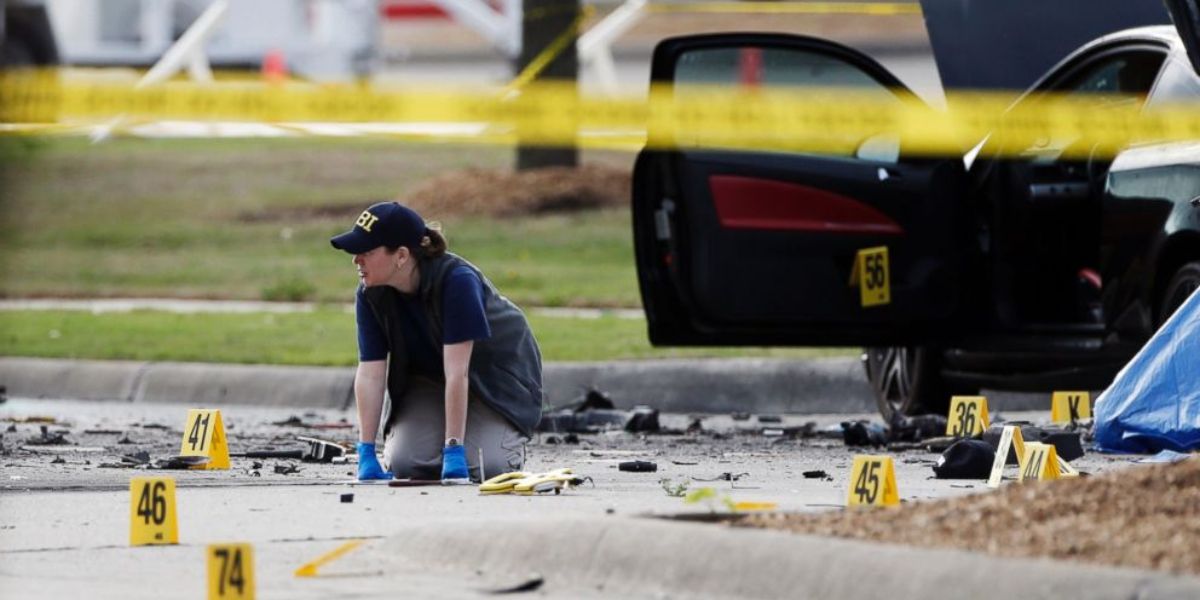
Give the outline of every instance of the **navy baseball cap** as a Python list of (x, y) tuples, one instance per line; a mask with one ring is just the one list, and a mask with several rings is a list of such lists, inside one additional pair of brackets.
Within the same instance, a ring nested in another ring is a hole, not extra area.
[(380, 246), (395, 247), (403, 246), (413, 250), (419, 247), (422, 239), (427, 233), (426, 225), (421, 216), (414, 211), (396, 202), (382, 202), (370, 206), (359, 216), (351, 230), (331, 238), (330, 242), (333, 247), (352, 254), (362, 254)]

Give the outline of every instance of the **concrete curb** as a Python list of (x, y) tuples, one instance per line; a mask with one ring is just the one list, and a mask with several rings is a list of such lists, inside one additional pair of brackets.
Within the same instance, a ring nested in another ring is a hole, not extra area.
[[(548, 403), (554, 407), (573, 401), (591, 386), (608, 393), (620, 408), (646, 403), (668, 412), (721, 413), (735, 411), (782, 413), (856, 412), (875, 411), (871, 391), (855, 358), (831, 358), (806, 361), (744, 359), (623, 361), (596, 363), (552, 363), (545, 366), (544, 377)], [(0, 385), (6, 385), (11, 396), (18, 397), (185, 404), (195, 406), (247, 405), (345, 409), (353, 406), (353, 368), (45, 359), (0, 357)]]
[(547, 519), (483, 523), (467, 528), (435, 523), (418, 525), (391, 537), (361, 558), (380, 563), (384, 570), (418, 567), (515, 579), (535, 571), (546, 576), (549, 588), (603, 589), (606, 594), (618, 593), (665, 597), (799, 598), (925, 600), (974, 598), (1021, 599), (1078, 597), (1103, 600), (1200, 598), (1200, 579), (1172, 576), (1154, 572), (1044, 560), (1001, 558), (962, 551), (926, 549), (756, 530), (622, 517), (593, 519)]

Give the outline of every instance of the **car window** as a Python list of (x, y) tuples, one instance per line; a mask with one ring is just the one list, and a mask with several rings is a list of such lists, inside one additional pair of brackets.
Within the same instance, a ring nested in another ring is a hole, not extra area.
[(1064, 80), (1053, 86), (1053, 90), (1071, 95), (1101, 94), (1130, 96), (1142, 100), (1146, 98), (1157, 77), (1165, 57), (1164, 53), (1147, 50), (1139, 50), (1112, 54), (1101, 57), (1068, 74)]
[[(676, 98), (686, 97), (688, 86), (723, 87), (739, 90), (766, 90), (826, 92), (830, 89), (845, 90), (871, 98), (881, 98), (887, 101), (899, 101), (893, 91), (856, 65), (833, 56), (798, 48), (740, 46), (713, 48), (696, 48), (683, 53), (676, 61), (673, 79)], [(878, 162), (897, 162), (899, 153), (899, 138), (891, 132), (880, 131), (828, 140), (828, 144), (819, 154), (857, 157)], [(681, 144), (686, 145), (688, 140), (677, 137)]]
[[(1143, 106), (1159, 75), (1166, 57), (1165, 51), (1141, 47), (1110, 52), (1096, 57), (1063, 73), (1039, 88), (1039, 92), (1056, 93), (1079, 99), (1090, 100), (1094, 98), (1095, 110), (1118, 109)], [(1037, 137), (1021, 154), (1039, 161), (1052, 162), (1057, 161), (1064, 151), (1087, 152), (1075, 146), (1078, 140), (1070, 137), (1053, 138)], [(1036, 93), (1028, 96), (1018, 105), (1010, 109), (1010, 114), (1020, 114), (1025, 102), (1035, 102), (1042, 96)]]

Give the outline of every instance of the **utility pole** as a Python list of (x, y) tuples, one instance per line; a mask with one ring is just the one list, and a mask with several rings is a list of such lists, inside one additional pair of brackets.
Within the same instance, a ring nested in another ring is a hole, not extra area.
[[(581, 0), (523, 0), (522, 29), (522, 44), (515, 71), (520, 73), (557, 39), (570, 29), (582, 11)], [(516, 166), (518, 171), (550, 166), (576, 166), (578, 162), (578, 148), (573, 145), (566, 147), (537, 147), (518, 143)], [(576, 84), (578, 76), (578, 60), (576, 52), (576, 40), (573, 36), (567, 45), (540, 72), (533, 82), (566, 81)]]

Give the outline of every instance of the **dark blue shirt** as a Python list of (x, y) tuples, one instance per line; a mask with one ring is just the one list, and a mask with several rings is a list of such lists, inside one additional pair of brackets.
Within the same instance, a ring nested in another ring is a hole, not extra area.
[[(491, 333), (484, 309), (484, 290), (478, 275), (468, 267), (460, 266), (446, 275), (442, 294), (443, 312), (443, 338), (439, 342), (434, 340), (426, 313), (418, 295), (400, 294), (401, 327), (408, 357), (410, 371), (437, 379), (444, 376), (443, 345), (490, 338)], [(387, 336), (364, 297), (364, 288), (360, 287), (356, 295), (356, 313), (360, 361), (366, 362), (386, 359), (389, 351)]]

